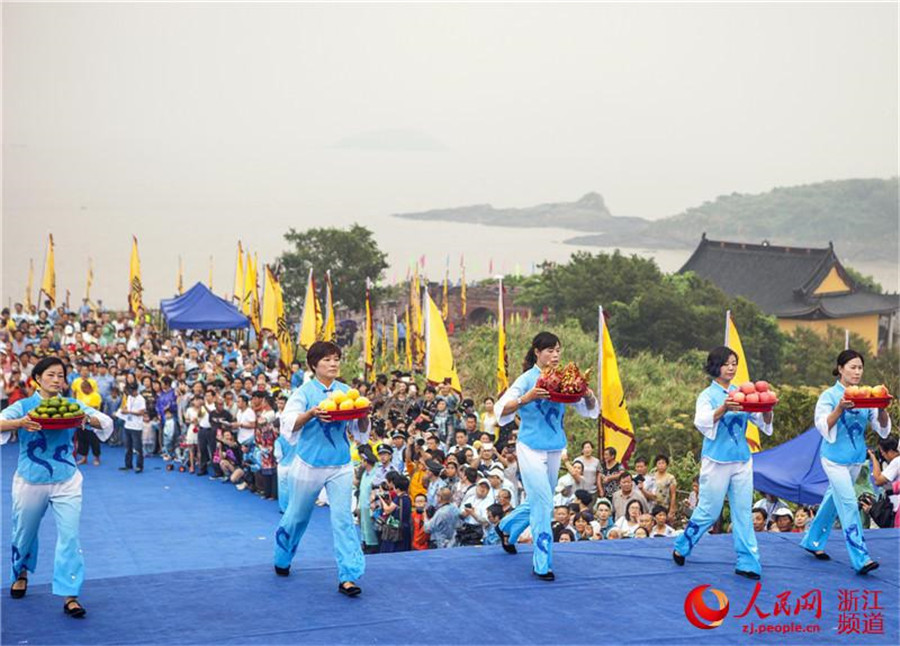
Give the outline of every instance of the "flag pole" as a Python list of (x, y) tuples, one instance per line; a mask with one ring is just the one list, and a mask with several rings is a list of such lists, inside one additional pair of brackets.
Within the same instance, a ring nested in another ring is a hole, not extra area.
[(725, 319), (725, 324), (724, 345), (729, 348), (729, 340), (730, 342), (729, 335), (730, 327), (729, 325), (731, 317), (731, 310), (726, 310)]
[(603, 346), (603, 329), (604, 323), (603, 310), (602, 306), (598, 306), (598, 352), (597, 375), (597, 390), (596, 394), (598, 401), (599, 412), (598, 419), (598, 451), (602, 453), (605, 448), (604, 442), (605, 442), (603, 418), (602, 395)]
[(845, 329), (845, 344), (844, 348), (845, 350), (849, 349), (850, 345), (850, 333), (849, 329)]

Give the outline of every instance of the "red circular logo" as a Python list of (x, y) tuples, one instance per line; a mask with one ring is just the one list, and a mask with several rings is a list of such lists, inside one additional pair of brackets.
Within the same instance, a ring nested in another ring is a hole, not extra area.
[[(712, 588), (709, 584), (699, 586), (691, 590), (685, 598), (684, 609), (685, 615), (691, 624), (700, 629), (708, 630), (720, 626), (729, 611), (729, 602), (727, 596), (720, 590)], [(717, 603), (717, 608), (710, 608), (703, 599), (703, 592), (708, 589), (715, 596)]]

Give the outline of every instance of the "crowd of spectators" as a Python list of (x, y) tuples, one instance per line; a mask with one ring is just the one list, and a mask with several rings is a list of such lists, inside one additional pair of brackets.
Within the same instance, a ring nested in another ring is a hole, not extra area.
[[(284, 451), (279, 438), (279, 415), (292, 391), (312, 376), (295, 361), (288, 375), (279, 371), (279, 346), (272, 335), (248, 342), (246, 334), (228, 334), (163, 332), (143, 311), (133, 318), (84, 306), (77, 312), (47, 307), (28, 313), (17, 303), (12, 313), (4, 309), (0, 326), (0, 397), (3, 407), (31, 394), (30, 373), (37, 360), (49, 354), (59, 356), (68, 367), (69, 394), (115, 418), (115, 430), (108, 444), (125, 446), (123, 471), (140, 474), (146, 459), (163, 461), (167, 469), (216, 480), (225, 485), (272, 500), (278, 499), (278, 467)], [(377, 375), (372, 381), (348, 380), (373, 406), (371, 442), (353, 448), (357, 484), (354, 504), (365, 552), (384, 552), (498, 543), (495, 527), (501, 518), (525, 499), (516, 457), (517, 424), (499, 426), (490, 396), (477, 402), (453, 391), (448, 383), (419, 387), (411, 374), (396, 371)], [(676, 536), (698, 501), (698, 480), (681, 492), (667, 455), (634, 458), (626, 470), (611, 447), (597, 457), (593, 443), (586, 440), (573, 460), (566, 454), (554, 498), (553, 538), (559, 542)], [(754, 506), (754, 526), (757, 531), (803, 532), (814, 514), (814, 507), (795, 508), (767, 495)], [(873, 457), (876, 483), (890, 488), (900, 477), (896, 438), (888, 438)], [(89, 428), (77, 432), (78, 463), (101, 465), (101, 443)], [(728, 531), (727, 519), (721, 518), (711, 531)], [(519, 542), (532, 540), (526, 529)], [(323, 491), (317, 504), (328, 504)]]

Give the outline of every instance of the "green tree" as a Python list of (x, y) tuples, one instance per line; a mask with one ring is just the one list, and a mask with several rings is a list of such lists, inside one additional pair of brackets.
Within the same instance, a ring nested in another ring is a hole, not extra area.
[(531, 307), (533, 311), (540, 312), (546, 305), (557, 320), (576, 317), (585, 331), (597, 331), (597, 306), (611, 307), (616, 302), (629, 303), (635, 295), (660, 282), (664, 276), (654, 261), (633, 255), (628, 257), (616, 250), (613, 254), (578, 252), (571, 255), (569, 263), (543, 263), (541, 275), (524, 280), (515, 303)]
[(876, 281), (874, 277), (870, 275), (865, 275), (859, 271), (844, 264), (844, 269), (850, 277), (856, 284), (862, 290), (879, 294), (883, 294), (884, 290), (882, 285)]
[[(301, 311), (305, 296), (309, 269), (313, 268), (318, 286), (324, 286), (325, 271), (330, 269), (335, 302), (357, 311), (364, 308), (366, 277), (374, 282), (380, 279), (383, 271), (387, 268), (386, 253), (380, 250), (370, 229), (354, 223), (349, 229), (329, 228), (315, 228), (300, 232), (292, 228), (283, 237), (293, 248), (283, 253), (279, 259), (284, 269), (282, 281), (287, 309), (294, 314)], [(324, 288), (319, 295), (320, 299), (324, 297)]]
[[(788, 335), (781, 375), (781, 381), (786, 384), (795, 385), (827, 386), (834, 383), (835, 379), (832, 375), (836, 357), (844, 349), (845, 339), (845, 331), (829, 325), (824, 336), (807, 327), (797, 327)], [(867, 341), (854, 333), (850, 334), (850, 346), (863, 354), (867, 358), (871, 357), (871, 349)]]

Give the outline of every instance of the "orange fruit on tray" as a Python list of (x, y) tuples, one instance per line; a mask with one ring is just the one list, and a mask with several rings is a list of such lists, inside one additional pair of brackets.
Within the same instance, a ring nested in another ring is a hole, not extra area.
[(333, 411), (337, 410), (338, 406), (334, 400), (330, 399), (325, 399), (317, 406), (321, 409), (325, 411)]
[(357, 399), (360, 395), (358, 390), (353, 388), (350, 388), (346, 393), (346, 397), (353, 400)]
[(351, 410), (355, 409), (355, 404), (353, 400), (349, 399), (345, 399), (345, 400), (341, 402), (339, 406), (339, 410), (343, 411), (347, 410)]
[(366, 408), (370, 406), (370, 402), (369, 399), (363, 396), (359, 396), (355, 401), (355, 408), (360, 409)]

